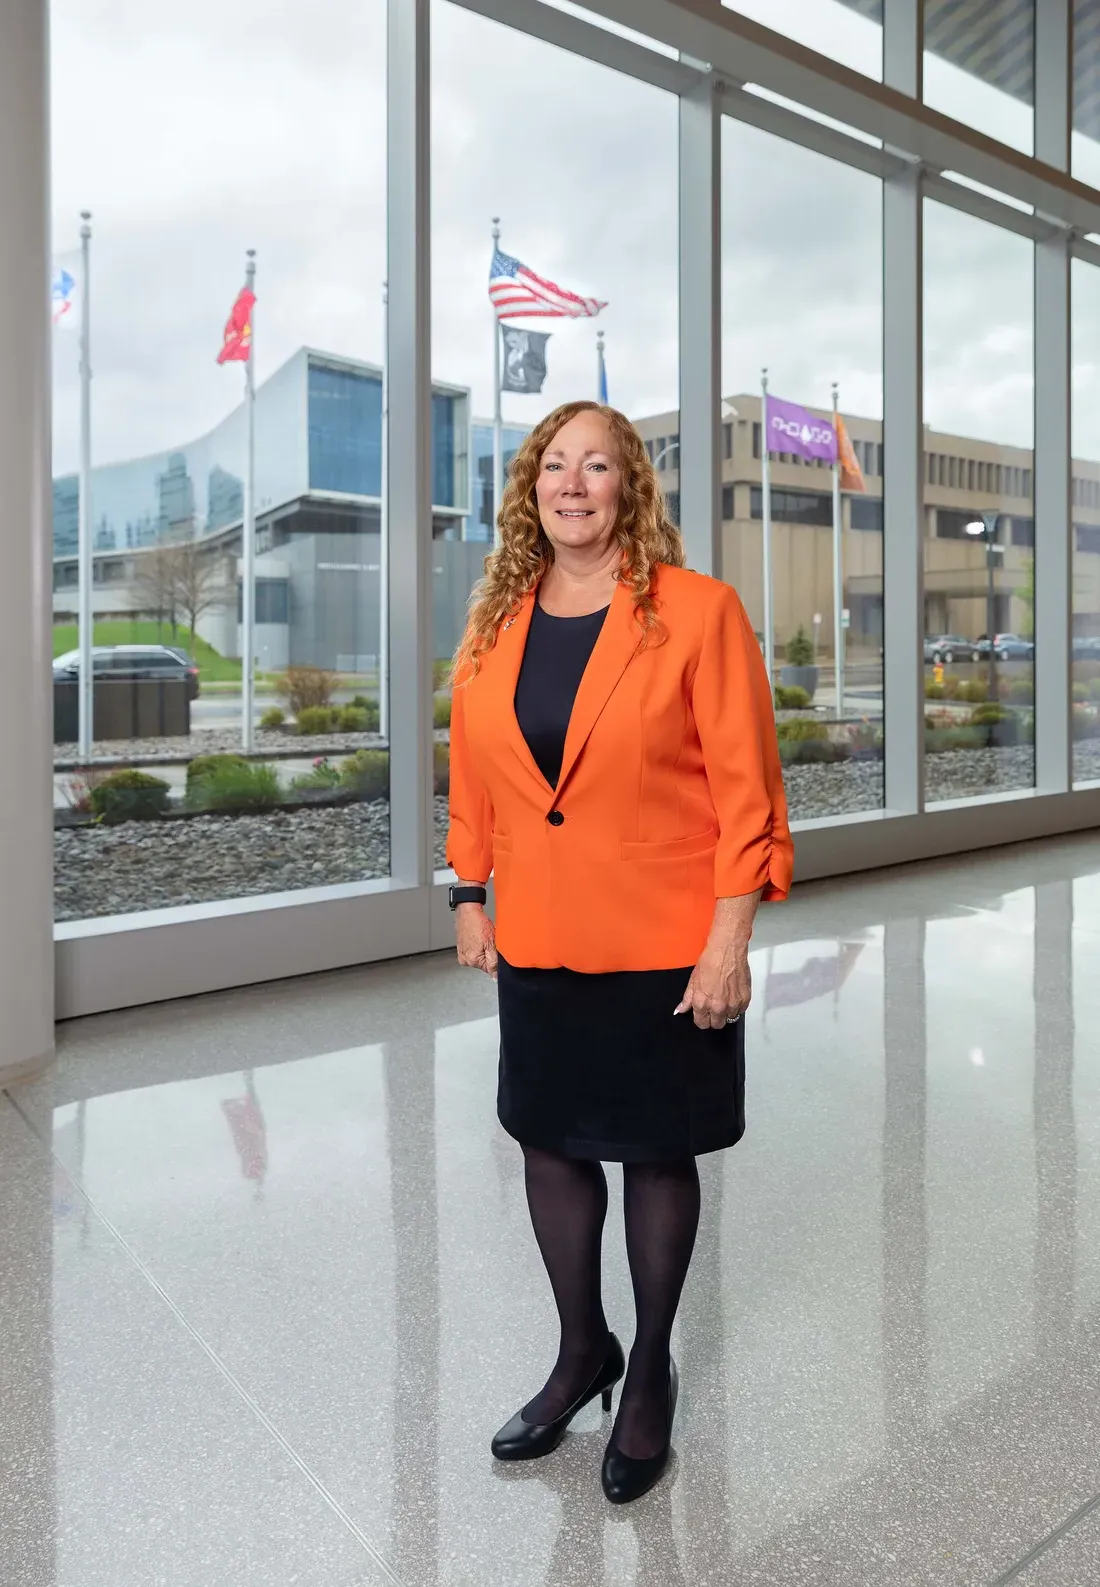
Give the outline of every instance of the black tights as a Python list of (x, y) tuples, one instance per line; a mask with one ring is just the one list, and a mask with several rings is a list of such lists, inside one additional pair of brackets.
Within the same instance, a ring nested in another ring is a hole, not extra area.
[[(636, 1309), (636, 1331), (613, 1433), (613, 1442), (627, 1456), (643, 1459), (659, 1452), (666, 1435), (670, 1337), (697, 1231), (700, 1203), (699, 1179), (694, 1157), (678, 1161), (623, 1164), (626, 1241)], [(521, 1413), (529, 1423), (545, 1423), (561, 1415), (596, 1374), (605, 1357), (609, 1332), (601, 1297), (601, 1243), (608, 1198), (602, 1164), (524, 1147), (526, 1189), (533, 1227), (551, 1284), (561, 1323), (559, 1356), (546, 1385)]]

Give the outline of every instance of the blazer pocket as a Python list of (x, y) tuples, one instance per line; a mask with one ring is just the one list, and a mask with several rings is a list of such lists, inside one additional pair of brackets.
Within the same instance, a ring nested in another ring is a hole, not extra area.
[(494, 831), (492, 835), (492, 848), (494, 853), (509, 854), (513, 853), (513, 846), (511, 837), (507, 835)]
[(716, 846), (719, 834), (717, 829), (712, 828), (683, 838), (657, 841), (622, 841), (620, 847), (620, 857), (624, 860), (679, 859), (707, 852)]

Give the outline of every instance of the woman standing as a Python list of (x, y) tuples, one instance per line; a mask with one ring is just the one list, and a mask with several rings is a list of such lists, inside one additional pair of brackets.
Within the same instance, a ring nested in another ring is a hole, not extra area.
[[(669, 1341), (696, 1234), (700, 1195), (695, 1156), (733, 1145), (744, 1131), (744, 1013), (751, 996), (748, 945), (759, 900), (785, 898), (791, 881), (792, 853), (769, 686), (756, 638), (733, 588), (684, 568), (684, 552), (641, 438), (621, 413), (579, 401), (550, 413), (527, 437), (513, 463), (501, 510), (501, 545), (489, 558), (456, 659), (451, 722), (448, 862), (461, 880), (452, 891), (460, 961), (497, 978), (501, 1040), (498, 1109), (502, 1125), (523, 1147), (529, 1212), (561, 1320), (559, 1356), (544, 1386), (493, 1439), (493, 1453), (502, 1460), (532, 1459), (556, 1448), (576, 1411), (600, 1394), (605, 1411), (626, 1364), (601, 1300), (601, 1237), (608, 1203), (602, 1161), (622, 1162), (627, 1250), (636, 1307), (636, 1333), (601, 1477), (608, 1500), (622, 1504), (657, 1482), (667, 1463), (678, 1384)], [(495, 881), (497, 929), (483, 909), (490, 871)]]

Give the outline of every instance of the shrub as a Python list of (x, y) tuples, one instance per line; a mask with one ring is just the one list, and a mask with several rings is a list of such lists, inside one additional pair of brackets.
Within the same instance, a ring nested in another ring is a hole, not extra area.
[(335, 789), (341, 786), (342, 777), (340, 768), (331, 764), (325, 756), (315, 760), (309, 773), (301, 775), (293, 779), (290, 785), (292, 791), (304, 791), (320, 789)]
[(1073, 736), (1075, 740), (1091, 739), (1100, 736), (1100, 718), (1086, 706), (1074, 704), (1073, 709)]
[(796, 632), (787, 643), (785, 649), (785, 656), (787, 664), (792, 666), (801, 667), (812, 665), (814, 660), (814, 651), (812, 643), (806, 633), (804, 626), (800, 625)]
[(369, 697), (359, 692), (352, 698), (351, 705), (360, 709), (367, 709), (371, 703)]
[(926, 679), (924, 691), (925, 698), (931, 700), (943, 700), (946, 696), (945, 684)]
[(785, 765), (812, 764), (832, 764), (849, 760), (851, 756), (850, 746), (846, 743), (814, 738), (801, 740), (785, 740), (780, 742), (781, 761)]
[(978, 706), (970, 715), (970, 723), (975, 726), (994, 725), (1009, 720), (1015, 720), (1015, 714), (998, 703), (989, 702)]
[(188, 796), (189, 808), (207, 811), (255, 811), (273, 808), (281, 802), (284, 793), (276, 768), (266, 764), (241, 761), (235, 764), (227, 757), (227, 763), (213, 769), (190, 786)]
[(340, 784), (360, 800), (369, 801), (387, 798), (389, 790), (389, 756), (387, 751), (375, 749), (360, 749), (344, 760), (340, 770)]
[(986, 703), (989, 697), (988, 683), (984, 680), (975, 678), (967, 682), (959, 683), (956, 699), (976, 704)]
[(92, 794), (112, 773), (105, 768), (93, 766), (77, 767), (61, 784), (61, 791), (69, 808), (76, 813), (88, 815), (93, 813)]
[(944, 674), (943, 685), (945, 698), (953, 700), (958, 698), (960, 689), (963, 685), (962, 679), (957, 674)]
[(155, 819), (165, 813), (169, 803), (169, 784), (161, 779), (136, 769), (121, 769), (107, 775), (90, 789), (89, 802), (92, 813), (106, 824), (112, 825), (131, 820)]
[(351, 706), (365, 714), (365, 721), (362, 728), (357, 730), (372, 732), (377, 732), (380, 724), (380, 708), (377, 700), (360, 693), (354, 696)]
[(323, 735), (333, 731), (339, 713), (326, 706), (306, 706), (297, 711), (297, 726), (299, 734), (304, 736)]
[(983, 747), (988, 743), (988, 732), (986, 728), (969, 726), (961, 727), (940, 727), (926, 723), (925, 745), (926, 753), (937, 753), (960, 749)]
[(288, 668), (286, 673), (276, 684), (277, 692), (288, 699), (291, 711), (298, 718), (303, 709), (329, 706), (338, 679), (335, 673), (312, 666), (297, 666)]
[(829, 736), (826, 723), (810, 718), (798, 718), (779, 722), (776, 729), (780, 743), (786, 742), (827, 741)]
[(1083, 661), (1072, 663), (1072, 676), (1075, 681), (1091, 682), (1100, 678), (1100, 662), (1094, 661)]
[(775, 690), (776, 704), (779, 709), (788, 710), (805, 710), (811, 705), (811, 696), (805, 689), (799, 686), (786, 686), (778, 685)]
[(433, 747), (433, 795), (444, 797), (449, 796), (449, 770), (450, 752), (448, 744), (436, 743)]
[(433, 660), (433, 690), (437, 691), (449, 686), (452, 667), (452, 658), (446, 658)]
[(246, 766), (250, 763), (243, 756), (236, 754), (211, 754), (196, 757), (188, 764), (186, 778), (189, 798), (193, 786), (219, 770), (224, 766)]
[(1090, 688), (1085, 682), (1074, 682), (1072, 686), (1072, 699), (1075, 704), (1085, 704), (1090, 698)]
[(451, 718), (451, 697), (447, 695), (438, 695), (434, 697), (433, 714), (433, 724), (436, 729), (450, 728)]
[(1031, 682), (1021, 679), (1011, 683), (1008, 690), (1008, 700), (1014, 704), (1025, 705), (1032, 704), (1034, 700), (1034, 688)]
[(342, 732), (363, 732), (367, 731), (368, 715), (366, 709), (352, 705), (341, 708), (338, 718), (338, 729)]
[(260, 721), (261, 729), (272, 731), (280, 729), (284, 726), (286, 719), (285, 713), (278, 707), (270, 707), (263, 712)]
[(848, 731), (848, 744), (853, 751), (882, 751), (884, 739), (882, 730), (870, 723), (864, 722), (850, 727)]

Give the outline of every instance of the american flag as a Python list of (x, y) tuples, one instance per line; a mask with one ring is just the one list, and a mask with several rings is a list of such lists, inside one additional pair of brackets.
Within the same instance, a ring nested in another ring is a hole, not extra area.
[(498, 320), (514, 317), (542, 316), (579, 318), (596, 316), (606, 304), (593, 298), (582, 297), (538, 276), (520, 261), (496, 248), (494, 252), (490, 269), (489, 296), (496, 310)]

